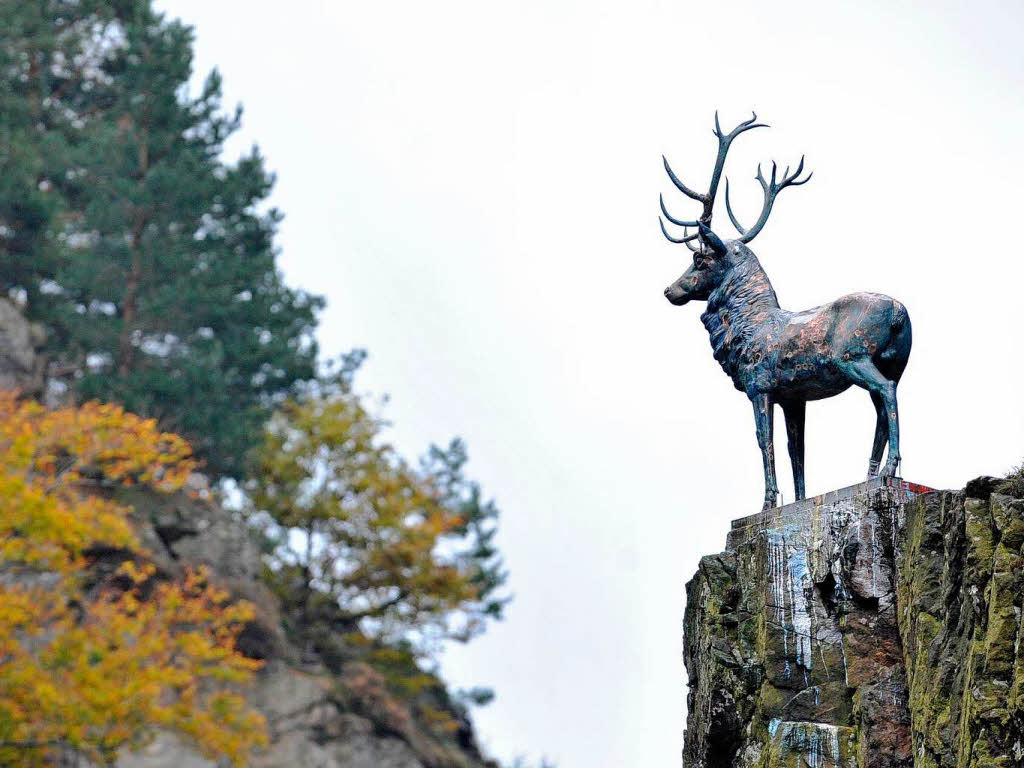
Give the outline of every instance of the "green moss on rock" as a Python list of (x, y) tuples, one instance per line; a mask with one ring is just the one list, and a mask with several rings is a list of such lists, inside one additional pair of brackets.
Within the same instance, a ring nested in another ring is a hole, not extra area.
[(684, 766), (695, 768), (1000, 768), (1024, 765), (1024, 642), (1021, 637), (1024, 596), (1024, 502), (999, 492), (999, 480), (982, 477), (960, 492), (933, 492), (916, 496), (879, 481), (735, 522), (725, 553), (704, 559), (687, 589), (685, 655), (690, 687)]

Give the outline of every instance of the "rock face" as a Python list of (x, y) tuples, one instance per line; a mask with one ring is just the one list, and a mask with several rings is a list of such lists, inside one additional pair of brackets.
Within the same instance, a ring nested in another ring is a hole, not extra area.
[(873, 481), (733, 522), (725, 553), (704, 558), (687, 589), (684, 647), (690, 689), (683, 765), (689, 768), (772, 768), (784, 766), (823, 768), (971, 768), (1024, 765), (1024, 649), (1020, 643), (1022, 599), (1024, 595), (1024, 503), (993, 493), (994, 482), (978, 480), (962, 492), (934, 492), (899, 481)]
[[(174, 579), (186, 567), (206, 566), (214, 582), (255, 605), (257, 617), (238, 639), (241, 651), (266, 663), (250, 685), (240, 689), (267, 720), (270, 746), (254, 755), (250, 766), (261, 768), (497, 768), (478, 749), (471, 724), (462, 715), (459, 731), (441, 736), (417, 720), (407, 703), (392, 695), (381, 675), (360, 660), (339, 661), (332, 670), (317, 656), (294, 646), (283, 630), (278, 602), (260, 580), (261, 557), (258, 545), (243, 524), (218, 505), (195, 496), (202, 491), (202, 478), (196, 477), (192, 492), (164, 496), (137, 487), (118, 490), (116, 499), (134, 508), (138, 534), (151, 560), (162, 574)], [(218, 763), (207, 759), (170, 734), (163, 733), (138, 753), (122, 755), (117, 764), (119, 768), (217, 768)], [(111, 568), (121, 563), (121, 553), (113, 552)]]
[(915, 764), (921, 768), (990, 766), (999, 768), (1024, 765), (1024, 645), (1021, 622), (1024, 587), (1024, 501), (993, 492), (992, 478), (983, 478), (968, 485), (964, 492), (928, 494), (906, 508), (897, 556), (897, 592), (900, 596), (899, 621), (909, 683)]
[(35, 396), (40, 394), (43, 388), (43, 359), (36, 353), (45, 341), (45, 332), (41, 326), (26, 320), (15, 304), (4, 298), (0, 298), (0, 389), (9, 390), (20, 390), (24, 395)]
[[(331, 692), (335, 684), (324, 671), (306, 672), (279, 662), (272, 662), (260, 674), (249, 692), (249, 699), (267, 716), (270, 748), (255, 755), (250, 765), (254, 768), (314, 767), (319, 768), (422, 768), (428, 764), (401, 736), (382, 732), (371, 719), (339, 710)], [(217, 762), (203, 758), (172, 735), (162, 733), (141, 752), (120, 757), (117, 768), (219, 768)], [(470, 766), (475, 763), (447, 763)]]

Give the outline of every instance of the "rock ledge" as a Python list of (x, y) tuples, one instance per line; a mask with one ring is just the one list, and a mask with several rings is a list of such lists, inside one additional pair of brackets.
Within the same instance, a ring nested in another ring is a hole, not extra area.
[(905, 482), (878, 479), (734, 521), (724, 553), (703, 558), (688, 587), (683, 651), (690, 685), (684, 763), (688, 768), (770, 768), (788, 766), (823, 768), (963, 768), (1024, 765), (1024, 649), (1019, 641), (1024, 590), (1024, 503), (993, 492), (990, 482), (968, 485), (981, 499), (964, 492), (942, 492)]

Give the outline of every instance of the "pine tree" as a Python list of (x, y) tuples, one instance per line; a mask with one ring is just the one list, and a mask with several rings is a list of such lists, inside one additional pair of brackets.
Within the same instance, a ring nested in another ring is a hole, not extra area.
[(21, 292), (32, 307), (41, 307), (40, 288), (54, 278), (59, 261), (60, 244), (51, 229), (65, 209), (64, 190), (75, 180), (71, 144), (77, 132), (72, 128), (86, 108), (80, 101), (105, 80), (98, 64), (112, 43), (107, 33), (110, 14), (101, 3), (91, 1), (43, 0), (31, 3), (0, 3), (0, 290)]
[[(12, 206), (4, 225), (30, 244), (18, 251), (14, 237), (6, 246), (6, 287), (24, 290), (30, 314), (49, 325), (52, 366), (80, 398), (116, 401), (188, 437), (212, 474), (239, 476), (271, 405), (314, 374), (316, 347), (312, 334), (321, 299), (286, 286), (277, 268), (273, 241), (281, 214), (264, 206), (274, 181), (256, 148), (230, 165), (221, 158), (224, 142), (239, 127), (240, 113), (222, 110), (220, 75), (212, 72), (197, 96), (188, 96), (193, 40), (191, 28), (156, 15), (148, 0), (127, 0), (93, 10), (68, 3), (51, 3), (36, 21), (37, 33), (18, 42), (4, 41), (15, 82), (43, 68), (50, 75), (62, 67), (74, 70), (68, 77), (47, 82), (43, 103), (57, 106), (53, 123), (32, 129), (34, 92), (27, 86), (9, 90), (10, 113), (25, 112), (26, 133), (12, 138), (12, 147), (24, 148), (19, 174), (2, 198)], [(75, 35), (63, 33), (65, 9), (76, 16)], [(45, 156), (56, 169), (40, 167)]]

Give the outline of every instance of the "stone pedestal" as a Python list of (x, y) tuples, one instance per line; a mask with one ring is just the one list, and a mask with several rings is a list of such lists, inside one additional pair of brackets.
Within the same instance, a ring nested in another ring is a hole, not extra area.
[(894, 537), (904, 507), (915, 495), (932, 490), (902, 481), (880, 478), (734, 521), (724, 553), (702, 559), (697, 576), (687, 585), (685, 656), (690, 688), (684, 765), (694, 768), (717, 766), (809, 766), (816, 768), (892, 768), (913, 765), (907, 682), (896, 612)]

